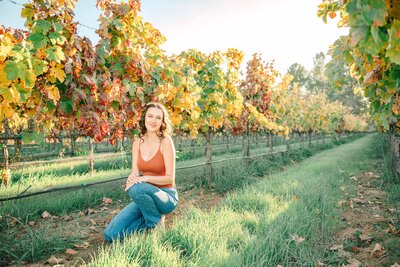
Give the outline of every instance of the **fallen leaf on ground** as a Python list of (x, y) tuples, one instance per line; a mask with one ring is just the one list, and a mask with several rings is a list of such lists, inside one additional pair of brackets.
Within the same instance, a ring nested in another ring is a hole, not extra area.
[(88, 208), (87, 212), (86, 210), (86, 215), (94, 214), (98, 212), (97, 211), (93, 209)]
[(103, 204), (106, 205), (112, 204), (112, 199), (111, 198), (103, 197)]
[(72, 249), (66, 249), (65, 254), (70, 255), (74, 255), (78, 253), (78, 252)]
[(340, 188), (343, 192), (344, 191), (347, 189), (343, 186), (340, 186)]
[(104, 207), (104, 206), (99, 209), (102, 211), (106, 211), (110, 209), (108, 207)]
[(305, 238), (298, 236), (300, 235), (295, 234), (293, 235), (292, 236), (292, 237), (295, 242), (299, 244), (300, 243), (306, 240), (305, 239)]
[(353, 258), (347, 260), (348, 264), (344, 265), (344, 267), (359, 267), (361, 266), (361, 262)]
[(341, 249), (343, 249), (343, 245), (334, 245), (329, 248), (331, 251), (335, 251)]
[(121, 210), (117, 209), (110, 212), (112, 214), (116, 214)]
[(28, 225), (32, 226), (35, 225), (35, 221), (30, 221), (29, 220)]
[(372, 252), (371, 251), (371, 256), (374, 257), (379, 257), (381, 256), (385, 253), (384, 248), (385, 247), (383, 247), (378, 243), (376, 243)]
[(397, 262), (392, 265), (390, 266), (393, 267), (400, 267), (400, 266)]
[(62, 258), (58, 258), (52, 255), (47, 261), (50, 265), (55, 265), (64, 263), (66, 261)]
[(77, 248), (81, 248), (85, 249), (89, 247), (90, 245), (90, 243), (89, 242), (85, 242), (82, 244), (73, 244), (73, 246)]
[(319, 260), (317, 262), (317, 267), (322, 267), (326, 266), (324, 263)]
[(397, 235), (399, 233), (397, 229), (396, 229), (394, 225), (390, 224), (389, 223), (389, 228), (391, 233), (395, 235)]
[(85, 216), (85, 213), (81, 211), (77, 214), (80, 216)]
[(51, 217), (51, 214), (49, 212), (45, 211), (41, 214), (41, 216), (43, 219)]
[(358, 178), (354, 176), (352, 176), (351, 175), (350, 180), (358, 181)]
[(368, 234), (360, 234), (359, 236), (360, 240), (364, 242), (368, 242), (372, 240), (372, 236), (371, 238)]
[(339, 208), (340, 207), (341, 207), (345, 205), (346, 203), (346, 201), (345, 200), (342, 200), (338, 201)]
[(63, 220), (66, 221), (70, 221), (74, 218), (72, 216), (68, 215), (67, 215), (63, 217)]
[(358, 246), (354, 246), (353, 245), (352, 250), (354, 253), (359, 253), (360, 252), (360, 248)]
[(97, 223), (94, 219), (90, 219), (90, 221), (92, 225), (96, 225)]

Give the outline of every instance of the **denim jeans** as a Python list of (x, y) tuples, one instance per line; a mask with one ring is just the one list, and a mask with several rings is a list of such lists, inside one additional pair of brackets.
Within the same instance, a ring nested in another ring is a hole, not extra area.
[(161, 219), (162, 214), (167, 214), (173, 211), (178, 206), (178, 195), (175, 188), (159, 188), (144, 182), (133, 185), (133, 186), (128, 189), (128, 193), (133, 201), (120, 211), (107, 226), (104, 232), (105, 241), (111, 242), (114, 240), (122, 240), (125, 236), (134, 232), (138, 233), (148, 229), (154, 228)]

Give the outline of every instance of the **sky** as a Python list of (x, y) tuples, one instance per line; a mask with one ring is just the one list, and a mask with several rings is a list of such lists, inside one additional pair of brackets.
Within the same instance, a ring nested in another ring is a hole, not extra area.
[[(284, 75), (290, 65), (297, 63), (301, 64), (309, 70), (313, 67), (313, 57), (320, 52), (327, 53), (329, 47), (339, 36), (348, 34), (348, 30), (336, 27), (337, 21), (329, 21), (326, 25), (317, 15), (318, 5), (322, 0), (163, 0), (142, 0), (142, 10), (141, 14), (145, 21), (152, 23), (168, 39), (162, 47), (168, 53), (177, 53), (192, 48), (208, 53), (218, 50), (223, 51), (231, 47), (236, 48), (245, 52), (243, 67), (251, 57), (253, 53), (260, 53), (262, 58), (266, 61), (274, 60), (276, 69)], [(24, 21), (20, 15), (22, 6), (18, 4), (29, 2), (22, 0), (0, 0), (0, 23), (8, 27), (23, 28)], [(98, 18), (99, 12), (95, 6), (96, 0), (79, 0), (75, 9), (76, 20), (83, 24), (98, 29)], [(80, 26), (78, 34), (89, 37), (95, 45), (98, 40), (95, 30)]]

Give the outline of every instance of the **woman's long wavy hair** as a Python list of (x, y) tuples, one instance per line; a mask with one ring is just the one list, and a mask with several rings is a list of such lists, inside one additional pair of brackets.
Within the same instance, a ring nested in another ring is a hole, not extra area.
[(162, 139), (167, 135), (171, 135), (172, 129), (170, 118), (169, 120), (169, 115), (166, 109), (162, 104), (155, 102), (149, 102), (145, 107), (142, 113), (141, 118), (139, 122), (139, 130), (140, 130), (139, 134), (139, 138), (144, 139), (142, 138), (147, 132), (147, 130), (145, 124), (145, 120), (148, 109), (154, 107), (152, 108), (157, 108), (161, 110), (163, 114), (163, 116), (162, 123), (160, 127), (160, 132), (156, 135)]

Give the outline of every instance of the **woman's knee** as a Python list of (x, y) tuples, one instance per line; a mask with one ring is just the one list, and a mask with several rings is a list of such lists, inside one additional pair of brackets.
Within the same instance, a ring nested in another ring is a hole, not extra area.
[(113, 242), (114, 239), (115, 241), (115, 235), (113, 235), (113, 231), (109, 228), (111, 227), (108, 227), (104, 230), (103, 235), (106, 242)]
[(139, 195), (142, 195), (146, 193), (150, 185), (146, 183), (139, 183), (132, 186), (128, 189), (128, 193), (131, 198), (133, 199)]

